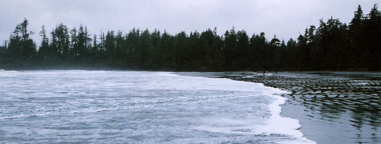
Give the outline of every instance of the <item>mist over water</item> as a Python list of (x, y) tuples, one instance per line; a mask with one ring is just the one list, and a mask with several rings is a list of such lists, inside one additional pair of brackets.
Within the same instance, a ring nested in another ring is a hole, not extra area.
[(0, 142), (34, 142), (38, 143), (81, 142), (101, 143), (106, 142), (112, 143), (121, 142), (144, 143), (245, 143), (315, 143), (305, 138), (302, 133), (297, 129), (301, 127), (296, 119), (280, 117), (281, 109), (279, 105), (285, 102), (285, 98), (273, 94), (286, 93), (278, 89), (265, 87), (261, 84), (242, 82), (224, 79), (181, 76), (167, 72), (92, 71), (0, 71)]

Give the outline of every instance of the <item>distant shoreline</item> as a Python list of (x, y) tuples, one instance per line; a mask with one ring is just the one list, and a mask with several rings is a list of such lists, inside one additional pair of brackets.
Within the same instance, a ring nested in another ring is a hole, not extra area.
[[(86, 68), (82, 67), (72, 67), (66, 68), (62, 67), (44, 68), (30, 68), (26, 69), (8, 68), (1, 68), (0, 66), (0, 70), (7, 70), (5, 71), (12, 70), (16, 71), (39, 70), (85, 70), (94, 71), (98, 70), (111, 71), (158, 71), (177, 72), (225, 72), (235, 72), (239, 73), (250, 72), (263, 73), (263, 70), (247, 70), (227, 71), (215, 71), (201, 70), (197, 70), (191, 71), (193, 70), (187, 71), (183, 70), (163, 69), (159, 69), (155, 70), (151, 69), (145, 69), (133, 68), (129, 69), (123, 68), (119, 68), (95, 67), (90, 67)], [(282, 71), (277, 70), (277, 72), (311, 72), (315, 73), (320, 72), (381, 72), (381, 70), (355, 70), (349, 69), (347, 70), (280, 70)], [(270, 70), (267, 72), (271, 73), (275, 73), (275, 70)]]

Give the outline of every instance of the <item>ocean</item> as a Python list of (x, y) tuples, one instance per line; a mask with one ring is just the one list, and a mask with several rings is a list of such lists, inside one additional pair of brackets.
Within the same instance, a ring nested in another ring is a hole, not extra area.
[(63, 70), (61, 71), (0, 71), (0, 143), (316, 143), (304, 137), (298, 120), (280, 116), (281, 110), (280, 105), (285, 103), (286, 98), (279, 96), (288, 92), (268, 87), (258, 83), (236, 81), (228, 79), (199, 77), (180, 75), (170, 72), (125, 71), (97, 71)]

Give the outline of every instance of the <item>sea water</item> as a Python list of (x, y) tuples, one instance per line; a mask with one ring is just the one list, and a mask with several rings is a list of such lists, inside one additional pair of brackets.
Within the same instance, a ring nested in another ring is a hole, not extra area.
[(286, 99), (278, 95), (286, 92), (278, 89), (266, 87), (262, 84), (235, 81), (227, 79), (182, 76), (167, 72), (119, 71), (73, 71), (0, 71), (0, 143), (59, 143), (63, 142), (94, 143), (316, 143), (305, 138), (299, 130), (300, 126), (298, 120), (280, 116), (281, 110), (280, 105), (284, 103)]

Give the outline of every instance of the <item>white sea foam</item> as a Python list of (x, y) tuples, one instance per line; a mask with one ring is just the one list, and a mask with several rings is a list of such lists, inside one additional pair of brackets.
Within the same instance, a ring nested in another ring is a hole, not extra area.
[[(167, 72), (131, 72), (109, 71), (22, 71), (18, 77), (4, 78), (0, 79), (0, 99), (2, 103), (0, 107), (0, 123), (9, 124), (0, 126), (0, 132), (9, 129), (16, 129), (21, 132), (32, 133), (29, 135), (25, 135), (24, 139), (32, 138), (36, 141), (43, 142), (45, 138), (54, 137), (69, 142), (77, 142), (68, 140), (80, 139), (86, 137), (77, 134), (85, 132), (90, 134), (86, 135), (90, 142), (110, 142), (109, 134), (113, 135), (113, 140), (126, 141), (141, 143), (211, 143), (234, 142), (240, 143), (250, 141), (277, 143), (315, 143), (303, 137), (302, 133), (297, 129), (301, 127), (298, 120), (279, 116), (282, 108), (278, 105), (285, 103), (285, 98), (278, 96), (286, 92), (279, 89), (270, 88), (257, 83), (235, 81), (227, 79), (196, 77), (181, 76)], [(45, 126), (51, 132), (38, 135), (32, 132)], [(6, 135), (0, 135), (0, 142), (3, 137), (12, 137), (11, 132)], [(25, 123), (29, 124), (28, 128), (24, 127)], [(12, 123), (7, 122), (12, 119)], [(116, 127), (120, 131), (115, 131)]]
[[(275, 101), (269, 105), (269, 110), (272, 112), (270, 118), (265, 120), (264, 124), (260, 124), (257, 120), (254, 125), (252, 122), (256, 120), (241, 120), (225, 118), (221, 118), (217, 121), (209, 120), (204, 121), (209, 121), (209, 125), (216, 125), (220, 124), (225, 125), (230, 125), (233, 127), (218, 127), (200, 126), (195, 129), (210, 131), (211, 132), (231, 133), (242, 134), (261, 134), (267, 135), (276, 134), (293, 136), (297, 140), (285, 140), (278, 143), (316, 143), (303, 137), (303, 134), (298, 130), (301, 126), (298, 121), (299, 120), (280, 116), (281, 110), (280, 105), (285, 103), (286, 98), (279, 96), (282, 94), (287, 92), (279, 89), (266, 87), (262, 84), (234, 81), (226, 79), (215, 79), (211, 80), (207, 78), (195, 78), (187, 79), (188, 83), (186, 85), (182, 85), (180, 77), (175, 81), (179, 83), (174, 83), (170, 89), (176, 88), (195, 89), (193, 90), (202, 89), (224, 90), (233, 91), (242, 91), (253, 92), (252, 95), (265, 95), (271, 97), (275, 99)], [(164, 75), (171, 76), (166, 73), (162, 74)], [(202, 79), (208, 79), (206, 82)], [(203, 82), (199, 83), (196, 82)]]
[(1, 71), (0, 72), (0, 78), (3, 77), (14, 77), (19, 75), (20, 73), (17, 71), (7, 71), (3, 70)]

